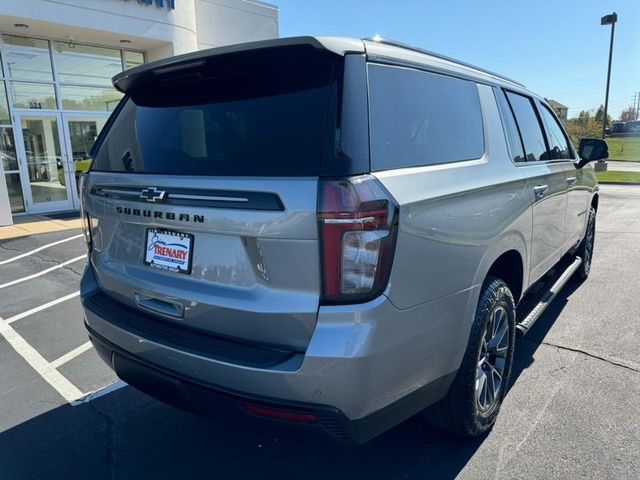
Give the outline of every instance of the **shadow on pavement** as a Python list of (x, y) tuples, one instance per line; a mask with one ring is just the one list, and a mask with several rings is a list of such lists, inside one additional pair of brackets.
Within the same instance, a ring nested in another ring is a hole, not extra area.
[(582, 285), (581, 281), (571, 278), (558, 294), (529, 331), (525, 337), (516, 340), (515, 354), (510, 383), (511, 386), (516, 382), (522, 372), (534, 362), (534, 355), (559, 316), (567, 305), (569, 297)]
[(0, 434), (0, 476), (3, 480), (41, 478), (53, 479), (98, 478), (337, 478), (434, 478), (441, 479), (454, 478), (474, 454), (482, 441), (460, 439), (431, 428), (414, 418), (364, 445), (353, 447), (337, 446), (314, 436), (278, 431), (278, 425), (265, 427), (261, 423), (233, 428), (219, 425), (162, 404), (130, 387), (124, 388), (80, 406), (63, 405)]
[[(426, 425), (417, 418), (411, 419), (366, 444), (354, 447), (337, 446), (317, 437), (279, 429), (277, 425), (256, 423), (231, 427), (214, 423), (164, 405), (130, 387), (126, 387), (91, 402), (77, 406), (63, 405), (0, 434), (0, 479), (141, 478), (203, 478), (364, 478), (425, 478), (448, 479), (455, 478), (481, 445), (484, 439), (467, 440), (449, 435)], [(518, 340), (512, 376), (512, 384), (533, 361), (535, 352), (579, 283), (571, 280), (523, 340)]]

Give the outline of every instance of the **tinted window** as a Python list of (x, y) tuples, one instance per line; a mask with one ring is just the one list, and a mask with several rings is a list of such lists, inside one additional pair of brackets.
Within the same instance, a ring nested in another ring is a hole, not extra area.
[(542, 105), (540, 112), (547, 129), (549, 148), (549, 159), (571, 159), (572, 156), (568, 141), (562, 129), (554, 115), (549, 110), (545, 105)]
[(510, 92), (506, 92), (510, 105), (515, 116), (525, 149), (527, 161), (532, 161), (547, 160), (546, 147), (545, 141), (538, 118), (535, 112), (532, 100), (528, 97)]
[(509, 145), (512, 158), (514, 162), (520, 162), (525, 161), (524, 151), (520, 135), (513, 114), (504, 94), (501, 90), (496, 90), (495, 92), (504, 125), (505, 134)]
[(167, 81), (133, 92), (119, 113), (96, 153), (92, 170), (122, 171), (180, 175), (299, 176), (319, 174), (330, 89), (333, 59), (308, 56), (293, 60), (280, 58), (242, 60), (222, 59), (219, 66), (193, 76), (189, 82), (177, 76), (176, 84)]
[(376, 170), (425, 165), (467, 160), (481, 157), (484, 151), (484, 140), (481, 108), (476, 84), (465, 80), (409, 69), (377, 65), (369, 65), (369, 78), (371, 157), (372, 169)]

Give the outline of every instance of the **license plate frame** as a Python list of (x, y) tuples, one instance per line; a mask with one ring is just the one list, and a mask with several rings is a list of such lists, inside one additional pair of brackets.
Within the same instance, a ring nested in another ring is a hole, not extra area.
[(144, 254), (143, 263), (148, 266), (159, 270), (189, 275), (192, 270), (192, 261), (194, 246), (194, 235), (183, 232), (160, 228), (152, 227), (146, 229), (144, 248)]

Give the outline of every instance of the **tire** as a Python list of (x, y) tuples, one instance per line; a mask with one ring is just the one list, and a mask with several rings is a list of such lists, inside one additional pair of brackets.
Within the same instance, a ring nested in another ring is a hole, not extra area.
[[(475, 437), (486, 433), (493, 427), (508, 386), (513, 361), (515, 338), (515, 304), (512, 294), (505, 282), (499, 279), (490, 277), (484, 282), (468, 344), (460, 367), (446, 397), (425, 412), (425, 416), (428, 421), (443, 429), (456, 434), (468, 437)], [(502, 339), (494, 346), (499, 346), (499, 353), (493, 354), (487, 349), (487, 338), (493, 339), (498, 338)], [(486, 397), (490, 394), (491, 379), (497, 380), (500, 376), (500, 384), (495, 388), (493, 398)], [(493, 332), (488, 331), (495, 323), (499, 323), (498, 334), (492, 338)], [(500, 375), (498, 364), (503, 367)], [(499, 332), (506, 328), (500, 337)], [(484, 377), (484, 391), (482, 386)]]
[(576, 255), (580, 256), (583, 260), (580, 266), (576, 272), (576, 274), (581, 280), (585, 280), (588, 276), (590, 272), (593, 256), (593, 251), (595, 240), (596, 214), (596, 210), (591, 206), (589, 211), (589, 215), (585, 235), (576, 252)]

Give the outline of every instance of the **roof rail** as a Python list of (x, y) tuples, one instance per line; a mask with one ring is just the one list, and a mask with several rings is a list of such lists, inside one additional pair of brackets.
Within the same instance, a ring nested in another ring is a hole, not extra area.
[(384, 38), (378, 35), (374, 35), (374, 36), (362, 39), (364, 40), (371, 41), (383, 44), (397, 47), (421, 53), (441, 59), (466, 67), (474, 69), (517, 85), (523, 88), (527, 88), (523, 84), (500, 74), (494, 72), (444, 55), (439, 53), (397, 41)]

